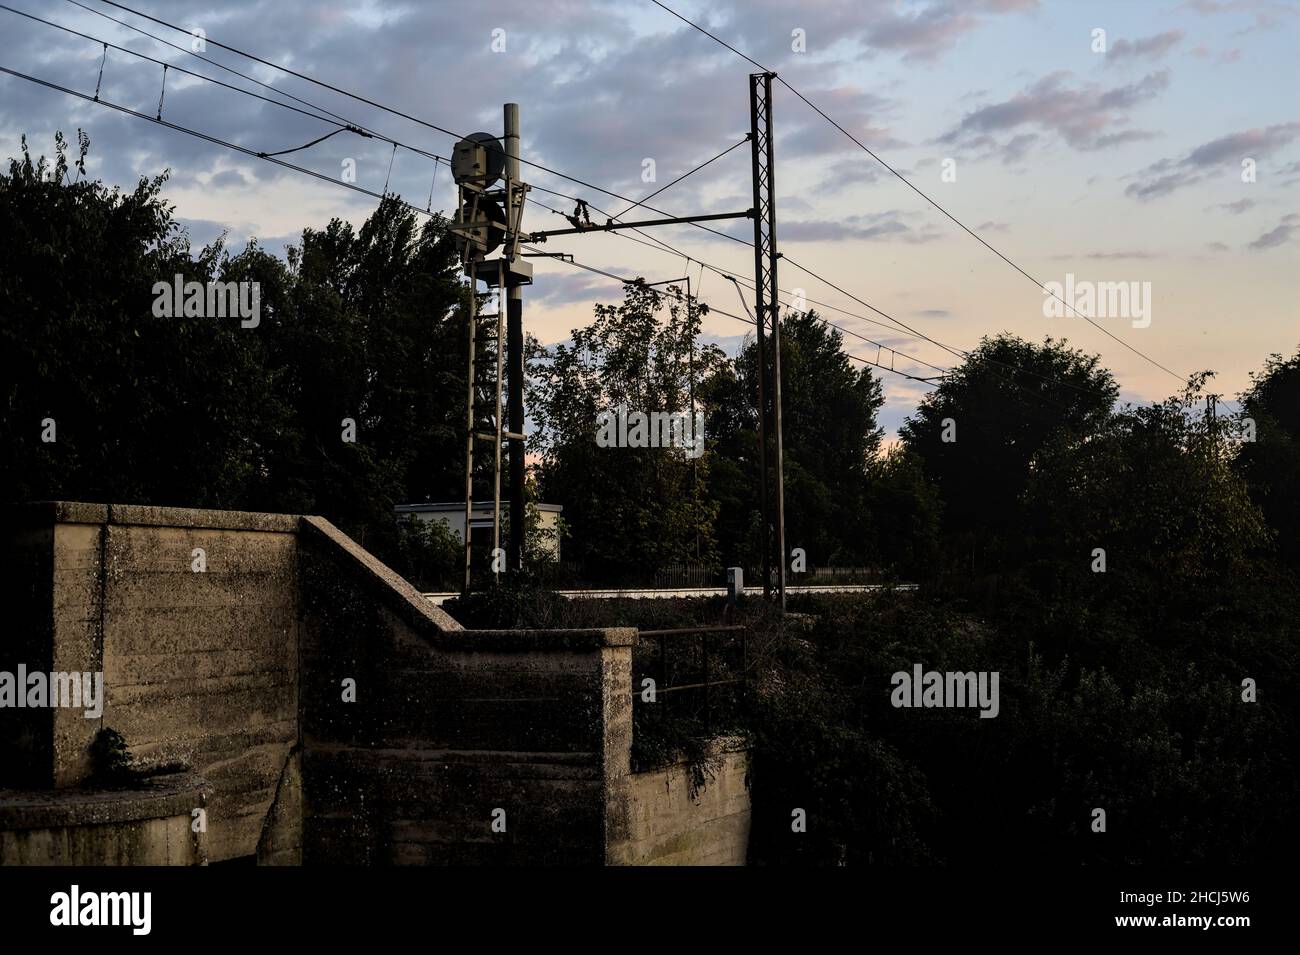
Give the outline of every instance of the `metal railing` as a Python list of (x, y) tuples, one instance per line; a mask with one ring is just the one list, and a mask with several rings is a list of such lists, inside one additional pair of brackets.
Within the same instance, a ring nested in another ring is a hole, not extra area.
[[(651, 658), (657, 663), (654, 698), (660, 720), (668, 721), (674, 712), (689, 718), (698, 717), (707, 736), (712, 730), (719, 687), (734, 687), (739, 691), (730, 693), (732, 703), (742, 712), (746, 707), (749, 658), (749, 627), (744, 625), (715, 625), (639, 631), (639, 638), (657, 641), (657, 647)], [(641, 682), (647, 674), (646, 658), (642, 655), (640, 673), (634, 651), (633, 684), (633, 709), (644, 703)], [(691, 637), (698, 637), (698, 658), (686, 645)], [(672, 683), (675, 678), (687, 682)], [(688, 702), (693, 696), (695, 705)]]
[(698, 562), (685, 562), (665, 565), (655, 571), (652, 585), (656, 588), (699, 587), (715, 587), (724, 586), (726, 581), (726, 572), (724, 567)]

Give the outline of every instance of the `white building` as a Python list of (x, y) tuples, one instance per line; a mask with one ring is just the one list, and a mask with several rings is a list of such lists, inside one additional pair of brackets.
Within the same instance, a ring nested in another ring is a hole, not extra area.
[[(464, 540), (465, 508), (463, 502), (396, 505), (395, 510), (399, 516), (413, 515), (422, 520), (441, 520), (462, 541)], [(470, 523), (476, 549), (483, 541), (485, 547), (490, 547), (492, 523), (492, 502), (473, 502)], [(528, 506), (536, 508), (540, 516), (540, 526), (543, 531), (554, 532), (563, 507), (559, 505), (539, 503)], [(547, 545), (554, 558), (559, 561), (560, 553), (559, 534), (551, 533)], [(508, 505), (503, 499), (502, 504), (502, 515), (504, 520)]]

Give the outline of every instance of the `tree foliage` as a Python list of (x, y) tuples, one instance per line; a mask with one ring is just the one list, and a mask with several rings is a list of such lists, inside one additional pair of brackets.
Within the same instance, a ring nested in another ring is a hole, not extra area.
[[(870, 510), (866, 507), (870, 469), (883, 435), (875, 418), (884, 401), (881, 385), (868, 368), (854, 366), (844, 350), (842, 333), (825, 323), (815, 311), (786, 313), (781, 324), (782, 395), (785, 480), (786, 536), (788, 548), (803, 548), (811, 565), (864, 564), (876, 558)], [(714, 494), (731, 505), (744, 501), (743, 514), (757, 513), (758, 464), (756, 439), (758, 391), (756, 342), (748, 337), (733, 365), (718, 382), (710, 382), (709, 395), (726, 402), (713, 404), (720, 455), (732, 459), (733, 467), (719, 471), (731, 483), (715, 482)], [(722, 548), (738, 561), (753, 566), (761, 561), (761, 540), (753, 531), (753, 519), (745, 522), (744, 537), (737, 533), (738, 522), (733, 522)], [(751, 490), (743, 494), (737, 483)]]
[[(83, 138), (71, 167), (61, 136), (52, 163), (23, 154), (0, 179), (0, 226), (7, 238), (5, 267), (0, 273), (0, 440), (9, 451), (0, 461), (0, 499), (64, 499), (319, 513), (379, 549), (395, 545), (394, 503), (455, 497), (463, 451), (464, 326), (454, 252), (440, 219), (419, 227), (412, 212), (390, 196), (358, 231), (336, 218), (322, 230), (307, 229), (284, 261), (253, 243), (231, 255), (222, 239), (196, 252), (161, 193), (166, 175), (142, 180), (128, 193), (68, 173), (81, 169), (89, 143)], [(257, 281), (260, 285), (260, 322), (247, 329), (236, 319), (154, 316), (154, 284), (183, 281)], [(342, 441), (344, 417), (356, 421), (357, 441)], [(54, 441), (41, 440), (47, 418), (54, 420)]]
[(534, 360), (531, 410), (538, 428), (533, 444), (539, 454), (538, 485), (543, 500), (562, 503), (570, 537), (565, 546), (566, 555), (598, 568), (611, 579), (632, 577), (672, 561), (695, 560), (711, 562), (718, 558), (713, 525), (717, 506), (708, 499), (709, 455), (691, 459), (682, 448), (600, 447), (597, 440), (600, 413), (691, 412), (696, 382), (726, 361), (719, 348), (696, 345), (700, 320), (699, 307), (672, 288), (665, 293), (635, 282), (627, 287), (622, 304), (597, 306), (594, 321)]
[[(1278, 353), (1270, 356), (1261, 372), (1251, 374), (1251, 385), (1242, 396), (1242, 433), (1254, 439), (1242, 442), (1234, 464), (1247, 482), (1252, 497), (1277, 533), (1280, 552), (1293, 566), (1300, 565), (1300, 349), (1296, 354), (1284, 360)], [(1253, 436), (1246, 430), (1247, 421), (1254, 427)]]
[(1030, 478), (1030, 463), (1038, 452), (1062, 435), (1086, 436), (1107, 420), (1119, 388), (1099, 359), (1048, 337), (1040, 346), (1007, 334), (986, 339), (947, 375), (899, 430), (904, 445), (921, 459), (925, 475), (936, 484), (943, 503), (943, 530), (955, 556), (971, 554), (978, 564), (987, 568), (1009, 560), (1023, 529), (1019, 502)]
[[(1269, 544), (1272, 535), (1232, 464), (1233, 448), (1228, 439), (1236, 424), (1227, 418), (1213, 418), (1201, 411), (1199, 397), (1206, 379), (1201, 375), (1182, 394), (1151, 406), (1129, 407), (1111, 416), (1101, 428), (1082, 438), (1063, 437), (1036, 456), (1028, 493), (1029, 522), (1037, 554), (1072, 565), (1092, 564), (1094, 548), (1106, 552), (1105, 581), (1113, 584), (1108, 597), (1118, 596), (1115, 586), (1144, 599), (1156, 588), (1195, 586), (1236, 577), (1246, 566), (1252, 552)], [(1066, 579), (1086, 579), (1070, 570)]]

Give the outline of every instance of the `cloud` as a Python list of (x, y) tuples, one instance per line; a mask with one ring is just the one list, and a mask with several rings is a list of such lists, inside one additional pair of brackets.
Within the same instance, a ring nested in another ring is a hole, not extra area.
[(1037, 0), (952, 0), (948, 2), (933, 3), (916, 8), (884, 7), (877, 12), (867, 32), (866, 43), (873, 48), (901, 52), (905, 60), (918, 61), (933, 60), (982, 23), (980, 14), (1000, 14), (1030, 10), (1038, 7)]
[(223, 223), (205, 219), (179, 218), (177, 220), (189, 236), (192, 247), (199, 248), (210, 244), (224, 237), (227, 241), (227, 248), (230, 247), (231, 228)]
[(1196, 167), (1214, 166), (1227, 160), (1238, 162), (1245, 157), (1258, 158), (1271, 153), (1277, 149), (1290, 143), (1300, 131), (1300, 122), (1290, 122), (1230, 134), (1197, 147), (1181, 163)]
[[(538, 283), (528, 295), (532, 302), (552, 308), (579, 303), (590, 304), (621, 300), (622, 296), (619, 286), (607, 278), (590, 273), (553, 274), (548, 272), (545, 282)], [(619, 267), (608, 267), (606, 271), (619, 275)]]
[[(965, 36), (1000, 16), (1032, 10), (1039, 0), (819, 0), (815, 3), (792, 4), (787, 0), (715, 0), (692, 11), (689, 6), (681, 11), (740, 50), (799, 85), (795, 75), (801, 68), (824, 68), (839, 51), (858, 61), (884, 53), (900, 54), (908, 61), (934, 60)], [(688, 42), (698, 55), (702, 50), (721, 60), (738, 58), (662, 10), (650, 9), (649, 27)], [(796, 27), (805, 32), (807, 53), (792, 54), (791, 31)]]
[[(841, 85), (830, 87), (801, 88), (801, 92), (866, 145), (874, 149), (898, 149), (909, 145), (894, 135), (889, 126), (881, 124), (881, 116), (895, 107), (893, 102), (854, 86)], [(784, 113), (777, 136), (777, 150), (783, 157), (820, 156), (843, 150), (847, 143), (844, 135), (811, 110)]]
[(1199, 182), (1204, 178), (1205, 171), (1227, 164), (1238, 165), (1245, 158), (1258, 159), (1269, 155), (1291, 143), (1300, 133), (1300, 122), (1291, 122), (1241, 131), (1217, 138), (1194, 148), (1182, 159), (1163, 158), (1139, 173), (1144, 178), (1129, 185), (1125, 195), (1143, 201), (1167, 195), (1179, 188)]
[(1189, 0), (1181, 5), (1203, 14), (1214, 14), (1234, 12), (1268, 13), (1298, 15), (1295, 9), (1275, 0)]
[(886, 212), (851, 216), (837, 220), (810, 220), (782, 223), (778, 234), (783, 241), (841, 241), (848, 240), (889, 241), (896, 240), (914, 244), (929, 242), (940, 238), (941, 233), (928, 225), (919, 230), (913, 228), (902, 221), (899, 210), (891, 210)]
[(1281, 169), (1277, 171), (1275, 179), (1278, 183), (1284, 187), (1290, 186), (1300, 182), (1300, 161), (1296, 161), (1288, 164)]
[(833, 162), (829, 167), (826, 174), (817, 187), (819, 192), (836, 192), (855, 185), (876, 183), (885, 171), (880, 165), (864, 154), (859, 152), (847, 158)]
[(1122, 132), (1104, 135), (1098, 138), (1091, 148), (1096, 149), (1103, 149), (1131, 142), (1141, 141), (1159, 138), (1159, 134), (1136, 130), (1126, 130)]
[(1016, 135), (1001, 147), (1001, 161), (1005, 164), (1011, 164), (1020, 161), (1025, 158), (1030, 147), (1040, 139), (1039, 133), (1025, 133)]
[(1251, 198), (1244, 198), (1232, 202), (1224, 203), (1208, 207), (1206, 211), (1221, 209), (1229, 212), (1235, 215), (1241, 214), (1256, 205), (1256, 200)]
[(1300, 227), (1300, 215), (1294, 214), (1289, 214), (1282, 219), (1278, 226), (1260, 236), (1248, 244), (1248, 248), (1259, 251), (1277, 247), (1288, 243)]
[(1188, 0), (1182, 5), (1204, 15), (1231, 14), (1251, 14), (1254, 21), (1252, 25), (1237, 32), (1238, 35), (1274, 28), (1287, 17), (1294, 18), (1300, 16), (1300, 11), (1293, 6), (1274, 0)]
[(1143, 182), (1130, 184), (1125, 190), (1125, 194), (1138, 200), (1145, 201), (1168, 195), (1180, 187), (1201, 181), (1202, 176), (1179, 173), (1172, 173), (1165, 175), (1151, 178)]
[(1005, 101), (985, 106), (968, 113), (957, 125), (938, 139), (939, 143), (963, 144), (1030, 126), (1055, 133), (1073, 148), (1083, 151), (1106, 148), (1139, 138), (1148, 138), (1151, 134), (1122, 128), (1129, 122), (1128, 112), (1157, 97), (1170, 85), (1168, 71), (1152, 73), (1133, 83), (1105, 88), (1093, 83), (1072, 87), (1067, 84), (1068, 71), (1058, 71), (1043, 77)]
[(1078, 259), (1097, 260), (1150, 260), (1164, 257), (1164, 253), (1160, 253), (1144, 251), (1118, 251), (1114, 252), (1094, 252), (1079, 254), (1070, 253), (1053, 255), (1052, 260), (1074, 260)]
[(216, 188), (229, 188), (244, 187), (250, 184), (239, 170), (226, 169), (212, 175), (208, 181), (209, 185)]
[(1180, 43), (1186, 33), (1180, 29), (1174, 29), (1133, 41), (1122, 38), (1112, 43), (1106, 55), (1107, 62), (1142, 59), (1159, 60)]

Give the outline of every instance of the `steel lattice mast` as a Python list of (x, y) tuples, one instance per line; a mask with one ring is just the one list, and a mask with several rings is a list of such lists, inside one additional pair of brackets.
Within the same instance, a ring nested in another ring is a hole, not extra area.
[[(764, 596), (770, 596), (772, 587), (772, 550), (775, 543), (778, 595), (784, 611), (786, 584), (786, 558), (784, 521), (783, 458), (779, 302), (778, 289), (774, 175), (775, 167), (772, 128), (772, 73), (750, 74), (751, 151), (753, 187), (757, 365), (758, 381), (761, 516), (763, 531)], [(767, 488), (769, 460), (774, 460), (776, 508), (775, 542), (772, 538), (771, 508)], [(775, 445), (774, 459), (770, 458), (773, 440)], [(769, 337), (771, 355), (768, 361)]]

